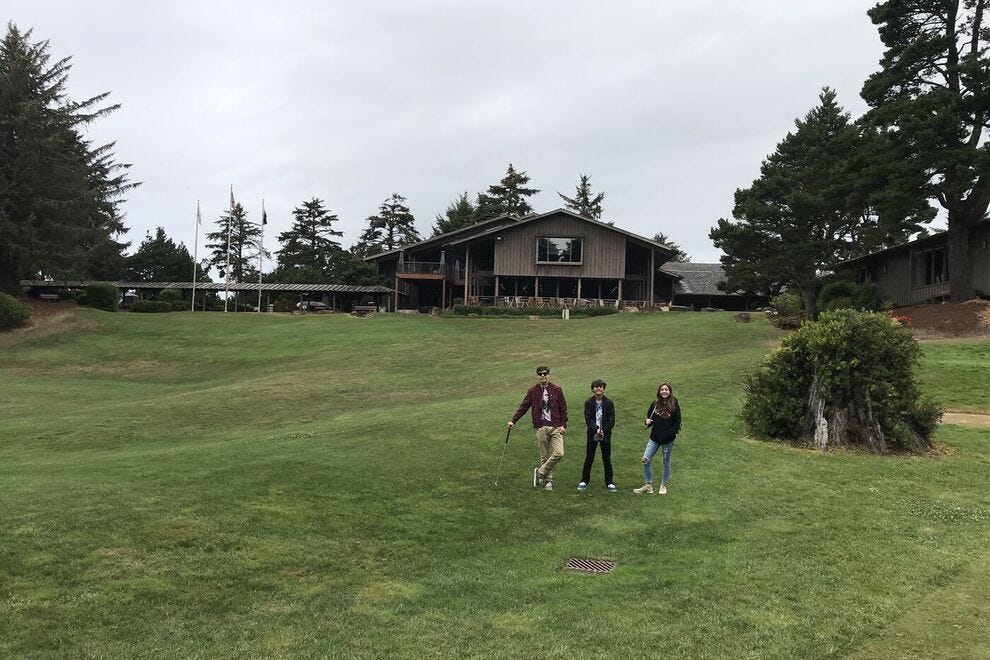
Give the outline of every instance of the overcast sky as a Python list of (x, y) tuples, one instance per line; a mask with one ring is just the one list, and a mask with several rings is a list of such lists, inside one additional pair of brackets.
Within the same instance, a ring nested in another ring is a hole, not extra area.
[(206, 232), (229, 204), (229, 187), (257, 222), (264, 197), (269, 219), (265, 247), (274, 248), (277, 233), (289, 228), (292, 208), (316, 195), (339, 217), (345, 248), (351, 245), (383, 200), (395, 192), (406, 197), (422, 234), (428, 236), (436, 216), (463, 190), (473, 196), (502, 178), (510, 161), (542, 191), (531, 200), (540, 213), (563, 206), (557, 191), (573, 197), (580, 173), (590, 174), (594, 192), (605, 192), (603, 220), (648, 237), (661, 230), (698, 261), (713, 262), (720, 256), (706, 235), (718, 218), (731, 216), (734, 191), (757, 178), (761, 161), (816, 102), (824, 85), (837, 89), (840, 103), (855, 117), (866, 109), (858, 93), (865, 78), (877, 69), (883, 46), (865, 11), (875, 3), (858, 0), (636, 1), (587, 2), (434, 0), (427, 2), (378, 1), (190, 2), (32, 0), (17, 3), (8, 17), (23, 30), (34, 28), (33, 39), (48, 39), (53, 58), (73, 56), (68, 90), (76, 100), (107, 91), (122, 108), (89, 129), (96, 142), (116, 141), (117, 160), (132, 164), (132, 179), (143, 184), (129, 194), (124, 208), (133, 250), (156, 225), (193, 251), (196, 203), (201, 202)]

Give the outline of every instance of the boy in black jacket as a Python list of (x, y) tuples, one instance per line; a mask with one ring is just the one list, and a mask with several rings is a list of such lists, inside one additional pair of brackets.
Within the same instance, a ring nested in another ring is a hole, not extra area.
[(597, 446), (601, 446), (605, 475), (606, 488), (611, 492), (616, 492), (617, 488), (613, 482), (613, 470), (611, 460), (611, 436), (615, 421), (615, 411), (613, 402), (603, 394), (607, 383), (599, 379), (592, 382), (591, 387), (593, 396), (586, 400), (584, 408), (584, 415), (587, 427), (587, 441), (586, 456), (582, 472), (582, 479), (577, 488), (580, 491), (586, 490), (590, 479), (591, 468), (594, 461)]

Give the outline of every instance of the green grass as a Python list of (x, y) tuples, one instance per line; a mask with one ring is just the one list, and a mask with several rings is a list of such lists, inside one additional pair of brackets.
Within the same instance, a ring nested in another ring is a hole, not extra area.
[[(58, 324), (61, 333), (24, 332), (0, 337), (0, 656), (144, 657), (749, 657), (930, 656), (979, 657), (987, 649), (984, 621), (990, 577), (990, 449), (985, 431), (944, 425), (937, 439), (946, 450), (941, 458), (882, 458), (848, 452), (829, 455), (747, 439), (736, 415), (741, 405), (740, 378), (780, 337), (765, 321), (737, 325), (728, 314), (622, 315), (584, 320), (444, 319), (383, 314), (368, 319), (205, 314), (129, 315), (80, 310)], [(506, 428), (537, 363), (547, 363), (569, 397), (573, 419), (555, 493), (534, 490), (530, 484), (536, 449), (528, 423), (513, 432), (498, 487), (492, 487)], [(636, 497), (630, 491), (641, 482), (642, 417), (660, 379), (671, 379), (685, 412), (668, 496)], [(598, 462), (588, 492), (575, 492), (583, 456), (582, 403), (594, 378), (604, 378), (618, 409), (613, 454), (620, 494), (604, 493)], [(976, 380), (990, 365), (986, 342), (925, 343), (925, 387), (969, 410), (989, 410), (985, 393), (974, 394), (955, 374)], [(560, 566), (573, 555), (611, 558), (619, 567), (605, 577), (565, 573)]]

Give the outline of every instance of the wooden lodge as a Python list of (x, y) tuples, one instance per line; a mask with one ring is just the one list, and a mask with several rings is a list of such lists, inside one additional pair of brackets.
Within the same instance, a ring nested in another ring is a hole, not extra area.
[(645, 306), (669, 303), (675, 278), (658, 270), (675, 252), (668, 246), (566, 210), (559, 210), (517, 218), (504, 216), (366, 258), (376, 263), (394, 291), (389, 305), (392, 310), (448, 307), (457, 302), (485, 305), (578, 307), (584, 305), (607, 306)]

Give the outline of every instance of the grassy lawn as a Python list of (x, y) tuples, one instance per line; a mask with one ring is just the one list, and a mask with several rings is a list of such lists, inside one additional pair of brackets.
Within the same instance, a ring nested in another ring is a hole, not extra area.
[[(780, 337), (765, 321), (737, 325), (728, 313), (625, 315), (582, 320), (444, 319), (383, 314), (368, 319), (206, 314), (137, 315), (78, 310), (57, 322), (59, 332), (7, 334), (0, 344), (0, 656), (93, 657), (660, 657), (986, 657), (990, 569), (990, 444), (985, 430), (941, 426), (942, 458), (880, 458), (852, 453), (826, 455), (746, 438), (736, 415), (741, 405), (740, 378)], [(512, 434), (498, 488), (492, 486), (506, 427), (538, 363), (547, 363), (568, 396), (573, 418), (553, 494), (531, 488), (536, 444), (526, 418)], [(924, 384), (955, 410), (989, 411), (984, 375), (990, 365), (990, 342), (925, 343)], [(671, 379), (684, 411), (684, 427), (675, 450), (669, 496), (636, 497), (630, 490), (641, 483), (642, 418), (660, 379)], [(584, 446), (581, 404), (596, 376), (605, 379), (618, 411), (613, 454), (619, 494), (605, 493), (598, 461), (588, 492), (576, 493)], [(609, 557), (619, 565), (605, 577), (566, 573), (560, 567), (571, 556)]]

